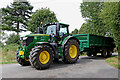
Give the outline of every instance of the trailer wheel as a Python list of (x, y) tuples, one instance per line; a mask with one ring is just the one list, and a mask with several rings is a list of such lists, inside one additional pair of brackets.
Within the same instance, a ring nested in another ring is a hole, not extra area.
[(29, 60), (27, 59), (23, 59), (19, 57), (18, 56), (19, 52), (18, 54), (18, 50), (16, 53), (16, 60), (20, 65), (25, 66), (29, 66), (30, 64)]
[(95, 51), (93, 54), (94, 57), (98, 55), (97, 54)]
[(30, 57), (29, 55), (31, 65), (35, 68), (38, 69), (44, 69), (49, 68), (49, 67), (53, 60), (53, 51), (51, 47), (47, 45), (39, 45), (41, 46), (36, 46), (35, 49), (34, 47), (30, 53)]
[(75, 63), (79, 57), (80, 53), (79, 43), (75, 40), (71, 39), (72, 40), (69, 40), (65, 46), (64, 53), (64, 57), (63, 61), (66, 63)]
[(107, 56), (110, 57), (112, 56), (112, 51), (109, 49), (107, 52)]
[(92, 53), (88, 52), (87, 53), (86, 52), (87, 56), (92, 56)]
[(102, 54), (102, 55), (105, 59), (107, 56), (107, 52), (108, 54), (107, 49), (104, 49), (103, 53)]

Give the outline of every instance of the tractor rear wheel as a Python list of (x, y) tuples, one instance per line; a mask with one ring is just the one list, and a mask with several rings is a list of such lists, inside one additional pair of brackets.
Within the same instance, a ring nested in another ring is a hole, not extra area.
[(41, 46), (36, 46), (35, 49), (34, 47), (30, 53), (30, 57), (29, 55), (31, 65), (35, 68), (38, 69), (44, 69), (49, 68), (49, 67), (53, 60), (53, 51), (51, 47), (47, 45), (39, 45)]
[(25, 66), (29, 66), (30, 64), (29, 60), (27, 59), (23, 59), (19, 57), (18, 56), (19, 52), (17, 50), (16, 55), (16, 60), (20, 65)]
[(63, 61), (66, 63), (74, 63), (78, 60), (76, 59), (79, 59), (80, 51), (79, 44), (76, 40), (72, 39), (70, 40), (69, 40), (65, 46), (64, 53), (64, 57)]

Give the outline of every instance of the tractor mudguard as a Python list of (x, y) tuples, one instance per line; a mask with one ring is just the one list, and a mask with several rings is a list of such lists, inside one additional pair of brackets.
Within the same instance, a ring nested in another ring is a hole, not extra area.
[(58, 51), (57, 49), (59, 48), (55, 48), (53, 44), (54, 43), (44, 42), (36, 42), (37, 45), (48, 45), (52, 48), (54, 52), (55, 58), (59, 58)]
[(65, 38), (62, 43), (62, 49), (63, 51), (61, 52), (64, 52), (64, 47), (66, 44), (70, 39), (74, 39), (77, 40), (78, 44), (79, 42), (79, 46), (80, 44), (79, 40), (75, 37), (71, 36), (69, 36)]

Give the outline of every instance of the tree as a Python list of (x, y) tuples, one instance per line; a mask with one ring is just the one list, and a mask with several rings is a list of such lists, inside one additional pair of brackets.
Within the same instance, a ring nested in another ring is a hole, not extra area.
[(78, 34), (78, 29), (75, 29), (75, 30), (70, 33), (72, 34)]
[(2, 41), (6, 39), (7, 38), (7, 34), (3, 32), (5, 31), (2, 30), (1, 19), (2, 21), (2, 9), (0, 9), (0, 41), (1, 43), (0, 44), (3, 45)]
[(119, 50), (118, 51), (120, 54), (120, 2), (113, 2), (109, 3), (104, 3), (103, 8), (103, 10), (100, 14), (101, 19), (103, 19), (104, 27), (105, 28), (109, 28), (110, 31), (109, 32), (114, 36), (112, 36), (116, 42), (116, 44)]
[(88, 28), (87, 23), (83, 23), (78, 32), (80, 34), (85, 34), (89, 33), (89, 26)]
[[(27, 19), (30, 19), (32, 12), (33, 6), (31, 6), (29, 2), (25, 1), (27, 2), (22, 2), (19, 1), (11, 3), (11, 5), (6, 7), (7, 8), (2, 8), (2, 25), (1, 23), (2, 27), (2, 30), (14, 31), (18, 33), (17, 34), (22, 31), (26, 31), (22, 29), (27, 29), (27, 23), (25, 23), (29, 20)], [(21, 28), (20, 26), (21, 24)]]
[(0, 48), (4, 46), (4, 45), (0, 40)]
[(11, 44), (18, 43), (18, 41), (20, 38), (20, 36), (13, 33), (13, 34), (10, 35), (6, 42), (7, 45)]
[(43, 23), (44, 24), (50, 22), (58, 22), (58, 21), (54, 12), (50, 11), (50, 9), (48, 8), (42, 8), (38, 10), (36, 10), (36, 11), (32, 16), (32, 17), (29, 21), (28, 23), (29, 29), (31, 32), (35, 33), (35, 31), (36, 31), (38, 26), (42, 27), (40, 26), (42, 25), (40, 25), (42, 21)]
[(82, 17), (86, 19), (86, 27), (88, 28), (87, 31), (89, 28), (89, 32), (88, 33), (92, 34), (101, 35), (105, 35), (106, 33), (106, 29), (104, 29), (102, 28), (104, 24), (102, 22), (101, 18), (99, 16), (100, 11), (101, 12), (103, 5), (102, 7), (103, 3), (101, 2), (83, 2), (80, 7), (81, 9)]

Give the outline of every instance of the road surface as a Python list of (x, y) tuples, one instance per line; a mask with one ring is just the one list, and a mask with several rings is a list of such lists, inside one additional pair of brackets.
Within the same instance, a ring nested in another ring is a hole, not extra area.
[(52, 64), (49, 69), (43, 70), (35, 70), (37, 69), (30, 67), (32, 66), (24, 66), (26, 67), (21, 66), (18, 64), (6, 64), (2, 65), (2, 78), (118, 78), (118, 69), (115, 68), (111, 66), (105, 62), (105, 58), (99, 57), (101, 56), (95, 57), (93, 57), (81, 56), (79, 60), (78, 59), (77, 63), (73, 64), (64, 64), (63, 62), (55, 63)]

